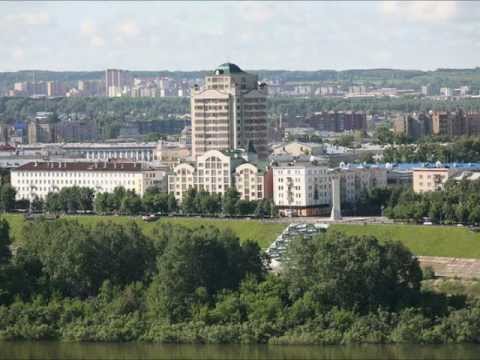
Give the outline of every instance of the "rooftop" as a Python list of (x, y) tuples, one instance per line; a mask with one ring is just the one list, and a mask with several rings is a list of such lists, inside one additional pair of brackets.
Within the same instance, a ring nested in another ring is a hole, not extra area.
[(241, 68), (237, 65), (232, 63), (226, 63), (219, 65), (214, 72), (215, 74), (216, 75), (242, 73), (244, 73), (244, 71), (240, 69)]
[(16, 168), (14, 171), (99, 171), (132, 172), (139, 172), (146, 169), (144, 168), (141, 163), (131, 162), (69, 162), (58, 161), (54, 162), (30, 162)]

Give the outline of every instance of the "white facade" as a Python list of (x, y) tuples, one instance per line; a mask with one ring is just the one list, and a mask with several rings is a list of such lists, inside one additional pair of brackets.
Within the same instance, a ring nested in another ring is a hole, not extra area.
[(338, 169), (329, 169), (325, 166), (311, 162), (291, 162), (273, 166), (273, 198), (275, 204), (284, 215), (315, 216), (326, 212), (322, 210), (332, 205), (332, 177), (338, 177), (339, 199), (343, 203), (353, 203), (358, 200), (362, 192), (375, 187), (382, 188), (387, 186), (387, 178), (386, 169), (373, 166), (343, 166)]
[(315, 214), (315, 209), (329, 204), (331, 200), (330, 181), (330, 176), (327, 167), (310, 162), (292, 162), (290, 163), (280, 164), (273, 167), (273, 194), (274, 204), (281, 210), (283, 208), (293, 209), (297, 215), (311, 215)]
[(63, 188), (75, 186), (92, 188), (96, 192), (112, 192), (117, 187), (123, 187), (127, 190), (132, 190), (142, 197), (146, 189), (152, 186), (158, 186), (166, 190), (166, 170), (147, 168), (138, 163), (96, 163), (78, 162), (74, 163), (60, 162), (32, 162), (11, 170), (11, 183), (17, 192), (16, 198), (32, 200), (36, 197), (44, 199), (49, 192), (59, 191)]

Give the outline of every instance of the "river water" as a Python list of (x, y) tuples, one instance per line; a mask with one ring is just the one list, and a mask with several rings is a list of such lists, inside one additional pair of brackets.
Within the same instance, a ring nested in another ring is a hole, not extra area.
[(369, 359), (430, 359), (434, 360), (467, 359), (480, 359), (480, 345), (440, 345), (430, 346), (408, 345), (393, 345), (337, 346), (277, 346), (258, 345), (252, 346), (230, 345), (162, 345), (135, 343), (92, 343), (32, 342), (19, 342), (0, 342), (0, 359), (17, 360), (57, 359), (74, 360), (80, 359), (91, 360), (114, 360), (147, 359), (178, 360), (182, 359), (243, 360), (321, 359), (335, 360), (352, 359), (362, 360)]

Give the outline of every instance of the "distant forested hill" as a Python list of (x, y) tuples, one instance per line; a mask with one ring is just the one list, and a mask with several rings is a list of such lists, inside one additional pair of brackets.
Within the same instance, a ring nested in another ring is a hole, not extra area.
[[(432, 71), (386, 69), (359, 69), (338, 71), (332, 70), (304, 71), (272, 70), (247, 70), (258, 74), (262, 79), (277, 80), (281, 82), (315, 82), (334, 83), (347, 86), (351, 84), (362, 84), (382, 86), (393, 86), (401, 88), (418, 87), (429, 83), (434, 87), (457, 87), (463, 85), (467, 85), (480, 90), (480, 67), (471, 69), (439, 69)], [(34, 75), (37, 81), (48, 80), (56, 80), (70, 82), (81, 80), (103, 79), (104, 71), (67, 72), (39, 71), (24, 70), (26, 71), (0, 73), (0, 89), (11, 85), (15, 82), (32, 80)], [(133, 75), (140, 78), (145, 77), (165, 76), (177, 79), (195, 79), (202, 78), (209, 71), (140, 71), (132, 70)]]

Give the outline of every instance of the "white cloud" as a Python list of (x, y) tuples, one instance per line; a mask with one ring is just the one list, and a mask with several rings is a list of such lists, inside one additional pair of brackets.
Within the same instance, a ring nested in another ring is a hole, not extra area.
[(90, 38), (90, 42), (92, 46), (99, 48), (104, 46), (105, 45), (105, 41), (104, 38), (98, 35), (94, 35)]
[(136, 22), (130, 19), (124, 22), (118, 26), (118, 32), (122, 35), (128, 38), (133, 38), (137, 37), (140, 33), (140, 30)]
[(381, 9), (384, 14), (398, 17), (402, 20), (413, 20), (426, 23), (436, 23), (450, 20), (456, 16), (458, 8), (456, 1), (413, 1), (409, 2), (405, 1), (385, 1), (381, 3)]
[(4, 21), (11, 23), (26, 25), (36, 26), (43, 25), (49, 25), (51, 21), (49, 14), (46, 12), (43, 11), (39, 12), (22, 13), (14, 14), (10, 14), (4, 17)]
[(12, 56), (15, 61), (23, 61), (25, 58), (25, 52), (23, 49), (19, 48), (14, 48), (12, 52)]
[(240, 5), (240, 15), (244, 21), (251, 22), (257, 24), (262, 24), (268, 21), (273, 18), (274, 14), (274, 10), (271, 4), (259, 3), (253, 2), (247, 1), (249, 2), (242, 2)]
[(96, 33), (96, 27), (94, 23), (90, 20), (83, 21), (80, 27), (80, 32), (85, 35), (91, 35)]

